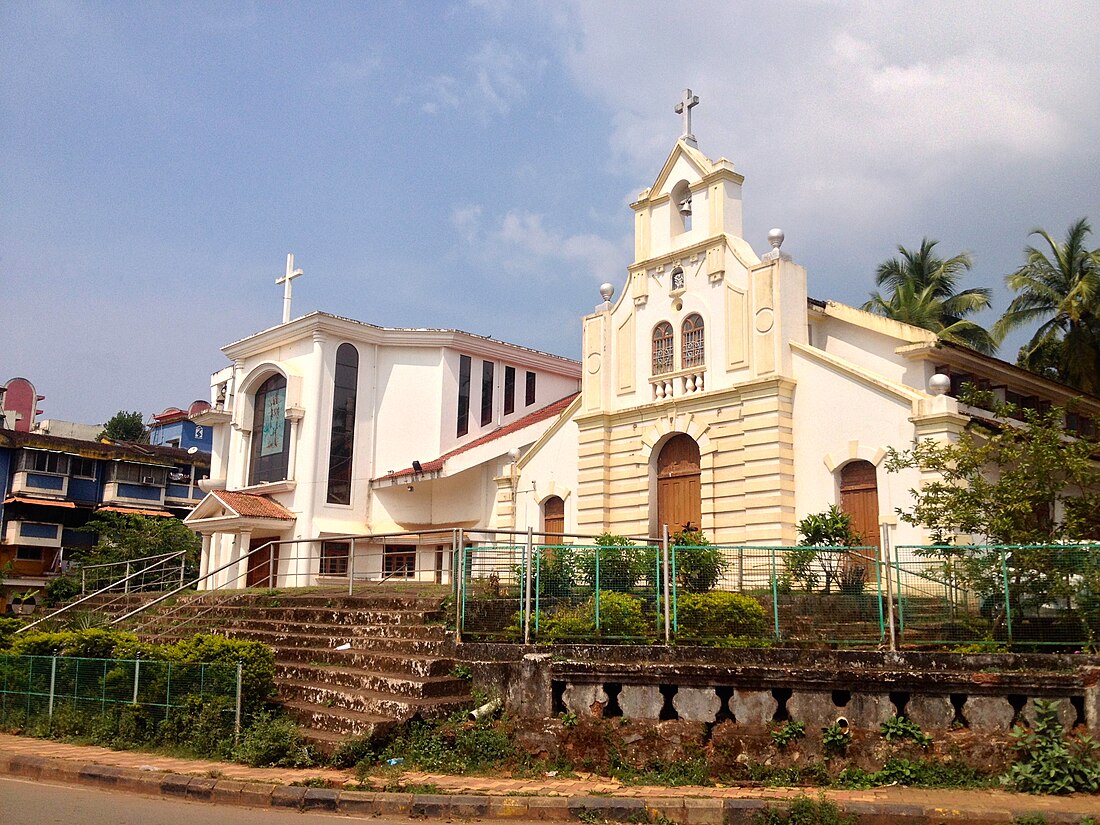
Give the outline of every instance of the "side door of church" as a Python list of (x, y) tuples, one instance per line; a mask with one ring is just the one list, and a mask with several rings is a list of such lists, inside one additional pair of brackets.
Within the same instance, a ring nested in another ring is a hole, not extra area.
[(657, 466), (657, 496), (658, 530), (667, 523), (670, 534), (681, 531), (688, 525), (695, 529), (701, 527), (700, 455), (698, 445), (690, 436), (679, 434), (670, 439), (664, 446), (659, 454)]

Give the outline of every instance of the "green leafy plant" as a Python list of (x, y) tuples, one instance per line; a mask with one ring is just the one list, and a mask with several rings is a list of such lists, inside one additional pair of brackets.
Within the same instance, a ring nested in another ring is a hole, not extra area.
[(822, 798), (815, 800), (805, 797), (799, 797), (791, 802), (786, 812), (769, 807), (754, 815), (752, 822), (756, 825), (858, 825), (858, 817), (854, 815), (844, 814), (835, 803)]
[(675, 575), (678, 588), (684, 592), (700, 593), (712, 590), (725, 570), (726, 563), (719, 549), (713, 546), (700, 530), (678, 532), (670, 537), (671, 544), (677, 548), (675, 552)]
[(643, 602), (629, 594), (601, 590), (599, 594), (599, 630), (596, 621), (596, 598), (592, 597), (576, 607), (561, 610), (539, 618), (539, 641), (557, 642), (571, 640), (636, 641), (652, 634), (655, 627), (653, 618), (643, 613)]
[(840, 755), (846, 753), (847, 749), (851, 742), (852, 738), (851, 731), (847, 727), (843, 727), (836, 723), (822, 729), (822, 742), (823, 748), (827, 754)]
[(292, 722), (288, 719), (267, 713), (261, 713), (242, 735), (240, 743), (232, 750), (233, 759), (255, 767), (310, 767), (317, 763), (315, 757)]
[(80, 583), (74, 576), (62, 575), (48, 581), (45, 590), (46, 605), (51, 608), (59, 606), (72, 599), (81, 592)]
[(919, 726), (906, 717), (896, 715), (880, 724), (880, 733), (887, 741), (894, 742), (906, 740), (911, 740), (925, 749), (932, 744), (932, 738), (923, 732)]
[(773, 741), (777, 747), (784, 748), (792, 742), (805, 736), (805, 723), (800, 721), (789, 720), (772, 728), (771, 735)]
[(1066, 738), (1063, 726), (1058, 718), (1058, 702), (1035, 699), (1035, 724), (1033, 730), (1018, 726), (1012, 731), (1013, 744), (1019, 758), (1008, 770), (1002, 781), (1021, 791), (1046, 794), (1065, 794), (1079, 792), (1100, 793), (1100, 743), (1087, 734), (1076, 734)]
[(793, 551), (804, 555), (793, 562), (787, 571), (793, 580), (801, 581), (809, 592), (817, 582), (815, 567), (820, 568), (824, 576), (824, 593), (830, 593), (834, 585), (840, 589), (857, 587), (857, 593), (863, 590), (862, 576), (856, 581), (851, 578), (854, 572), (845, 577), (845, 572), (863, 568), (853, 563), (852, 556), (840, 548), (858, 547), (862, 542), (862, 537), (853, 529), (850, 515), (842, 511), (835, 505), (831, 505), (825, 512), (807, 515), (796, 526), (801, 537), (799, 546), (817, 548), (811, 557), (807, 551)]
[(627, 592), (635, 588), (640, 579), (651, 573), (647, 550), (636, 547), (628, 537), (605, 533), (595, 538), (595, 547), (581, 548), (575, 552), (575, 562), (578, 579), (590, 587), (596, 587), (597, 581), (600, 590)]
[(676, 601), (677, 615), (677, 642), (713, 639), (762, 636), (767, 626), (767, 619), (763, 607), (752, 597), (726, 591), (712, 591), (703, 593), (688, 593), (678, 596)]

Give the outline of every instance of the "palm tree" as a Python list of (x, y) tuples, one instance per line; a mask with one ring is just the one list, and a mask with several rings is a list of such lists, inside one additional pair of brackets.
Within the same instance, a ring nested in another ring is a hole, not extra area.
[(924, 237), (918, 250), (911, 250), (898, 245), (899, 256), (883, 262), (876, 270), (876, 285), (889, 288), (886, 296), (876, 291), (863, 306), (864, 310), (935, 332), (942, 339), (969, 347), (985, 354), (994, 354), (998, 343), (987, 330), (964, 316), (989, 308), (991, 292), (989, 288), (975, 288), (958, 292), (957, 287), (963, 274), (972, 268), (973, 262), (969, 253), (962, 253), (946, 260), (936, 256), (934, 249), (938, 242)]
[(1064, 243), (1059, 243), (1044, 230), (1036, 229), (1030, 234), (1041, 236), (1049, 250), (1026, 246), (1026, 263), (1006, 278), (1006, 284), (1017, 293), (993, 331), (999, 341), (1011, 330), (1036, 321), (1042, 321), (1029, 342), (1020, 351), (1018, 364), (1039, 373), (1053, 360), (1059, 380), (1091, 394), (1100, 394), (1100, 249), (1088, 251), (1085, 240), (1092, 230), (1086, 218), (1081, 218), (1068, 229)]

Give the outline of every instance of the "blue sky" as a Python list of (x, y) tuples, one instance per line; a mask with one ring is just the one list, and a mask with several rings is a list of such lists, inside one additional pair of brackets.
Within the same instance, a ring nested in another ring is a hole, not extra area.
[[(994, 285), (998, 312), (1008, 303), (1002, 277), (1021, 263), (1029, 230), (1041, 225), (1059, 236), (1080, 216), (1100, 225), (1100, 6), (1092, 2), (1032, 3), (747, 2), (511, 3), (483, 0), (469, 3), (5, 3), (0, 10), (0, 377), (26, 376), (44, 396), (44, 417), (99, 423), (119, 409), (153, 412), (207, 396), (209, 374), (225, 363), (219, 347), (280, 321), (282, 290), (274, 283), (291, 251), (306, 274), (294, 284), (294, 316), (316, 308), (388, 326), (456, 327), (576, 358), (580, 350), (579, 318), (599, 301), (599, 283), (623, 284), (632, 249), (630, 200), (651, 183), (680, 131), (673, 106), (688, 85), (702, 97), (692, 122), (701, 149), (712, 158), (727, 157), (744, 176), (745, 237), (762, 253), (770, 226), (786, 230), (786, 250), (808, 269), (812, 296), (860, 304), (868, 297), (877, 263), (928, 235), (948, 254), (972, 251), (977, 265), (966, 286)], [(1018, 339), (1001, 351), (1013, 361)]]

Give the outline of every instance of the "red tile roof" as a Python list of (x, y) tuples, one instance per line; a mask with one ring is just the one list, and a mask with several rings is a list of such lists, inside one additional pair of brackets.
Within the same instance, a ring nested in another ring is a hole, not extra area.
[[(547, 419), (560, 415), (580, 393), (574, 393), (529, 414), (459, 447), (431, 461), (422, 463), (420, 473), (432, 473), (441, 471), (446, 461), (455, 456)], [(411, 467), (375, 478), (373, 481), (391, 480), (417, 474), (413, 468)]]
[(122, 514), (147, 516), (156, 517), (173, 517), (172, 513), (166, 510), (156, 509), (115, 506), (101, 506), (95, 512), (113, 512)]
[(295, 516), (280, 504), (264, 496), (236, 491), (215, 490), (211, 493), (224, 504), (242, 517), (251, 518), (268, 518), (286, 520), (294, 520)]

